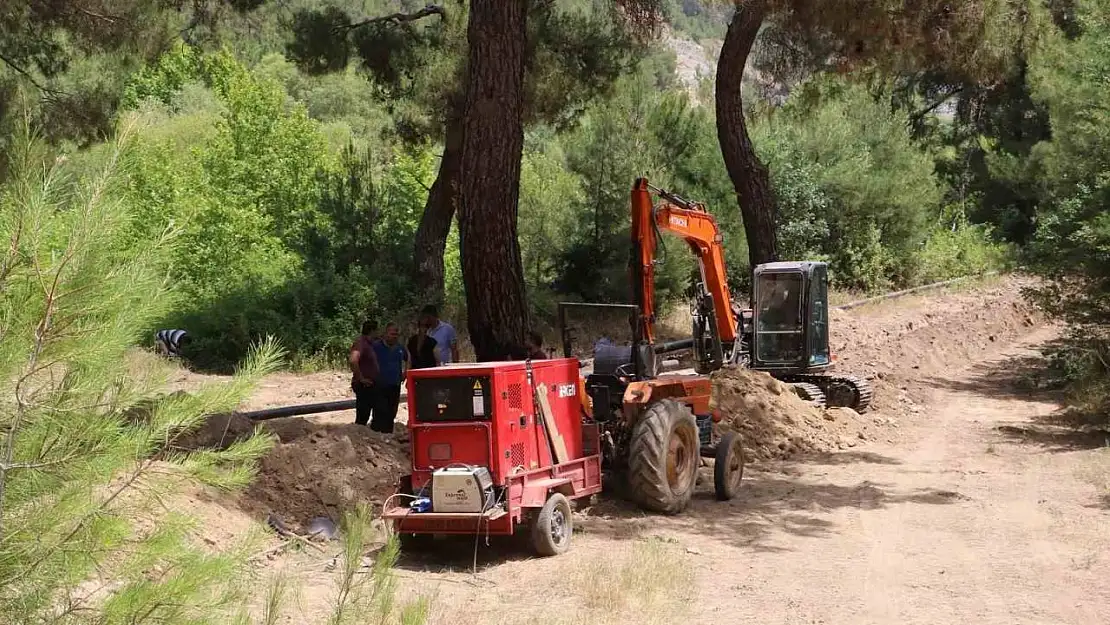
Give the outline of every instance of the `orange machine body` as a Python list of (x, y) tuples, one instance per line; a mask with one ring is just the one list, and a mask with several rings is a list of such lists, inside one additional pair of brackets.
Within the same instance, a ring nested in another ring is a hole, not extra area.
[(659, 204), (653, 203), (653, 190), (646, 179), (637, 179), (631, 193), (632, 226), (631, 231), (635, 256), (632, 278), (636, 303), (641, 309), (641, 332), (646, 341), (655, 344), (654, 324), (656, 320), (654, 296), (655, 267), (658, 244), (656, 232), (670, 232), (684, 240), (697, 259), (702, 279), (713, 300), (720, 340), (729, 343), (737, 339), (737, 324), (728, 287), (722, 236), (716, 220), (702, 204), (678, 200), (682, 205), (664, 197)]

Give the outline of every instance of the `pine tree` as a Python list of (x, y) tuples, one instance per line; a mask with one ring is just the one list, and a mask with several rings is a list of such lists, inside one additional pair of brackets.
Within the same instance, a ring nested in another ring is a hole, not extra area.
[(758, 36), (764, 35), (788, 53), (798, 54), (822, 68), (842, 70), (877, 68), (890, 75), (924, 68), (966, 76), (968, 81), (991, 81), (1006, 72), (1013, 48), (1012, 41), (1028, 20), (1038, 13), (1037, 3), (1026, 0), (969, 0), (965, 2), (930, 0), (914, 3), (891, 0), (865, 0), (851, 3), (815, 2), (807, 0), (730, 0), (736, 10), (729, 24), (718, 63), (716, 101), (718, 136), (746, 230), (751, 265), (777, 260), (777, 208), (768, 172), (751, 142), (742, 97), (742, 76)]
[(0, 195), (0, 447), (0, 623), (164, 623), (241, 622), (245, 555), (239, 548), (222, 553), (190, 545), (191, 519), (156, 505), (165, 493), (189, 484), (231, 489), (245, 485), (253, 475), (254, 462), (269, 448), (271, 438), (258, 432), (223, 449), (186, 450), (177, 441), (203, 423), (208, 415), (233, 410), (256, 379), (274, 367), (280, 352), (271, 341), (256, 347), (230, 383), (215, 385), (192, 394), (159, 395), (169, 368), (146, 362), (136, 367), (132, 349), (173, 302), (165, 276), (167, 254), (173, 244), (172, 231), (136, 246), (125, 237), (131, 207), (120, 200), (121, 158), (134, 131), (124, 129), (102, 171), (91, 182), (68, 180), (63, 165), (50, 166), (40, 143), (25, 132), (10, 160), (13, 176)]

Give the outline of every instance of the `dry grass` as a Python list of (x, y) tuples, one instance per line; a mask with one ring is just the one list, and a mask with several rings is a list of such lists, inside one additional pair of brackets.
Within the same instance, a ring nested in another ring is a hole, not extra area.
[(694, 594), (695, 564), (679, 545), (653, 539), (646, 541), (607, 543), (603, 552), (583, 553), (588, 547), (579, 542), (564, 556), (503, 564), (515, 570), (511, 584), (492, 584), (480, 573), (476, 578), (452, 573), (446, 576), (456, 582), (441, 586), (447, 596), (437, 596), (432, 601), (429, 625), (497, 625), (507, 622), (516, 625), (615, 625), (620, 622), (641, 625), (663, 625), (682, 621)]
[(1087, 456), (1077, 469), (1078, 476), (1084, 481), (1096, 487), (1103, 495), (1104, 500), (1110, 505), (1110, 446), (1096, 450)]
[(641, 608), (658, 608), (656, 604), (684, 598), (688, 593), (693, 580), (693, 574), (686, 557), (676, 545), (655, 539), (635, 543), (630, 554), (615, 561), (595, 561), (583, 570), (581, 575), (570, 581), (587, 608), (601, 610)]
[(692, 599), (694, 581), (693, 564), (688, 556), (676, 545), (655, 539), (633, 543), (631, 549), (613, 554), (607, 559), (595, 559), (564, 579), (562, 593), (568, 600), (563, 604), (574, 609), (572, 620), (562, 622), (570, 624), (626, 622), (649, 623), (669, 623), (679, 619), (684, 605)]

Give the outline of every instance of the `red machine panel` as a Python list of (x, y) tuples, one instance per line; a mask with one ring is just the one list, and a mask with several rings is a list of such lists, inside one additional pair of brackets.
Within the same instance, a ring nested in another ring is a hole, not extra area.
[(538, 412), (533, 389), (542, 387), (554, 422), (571, 461), (584, 456), (578, 392), (578, 362), (573, 359), (531, 361), (531, 382), (528, 363), (522, 361), (462, 364), (410, 371), (407, 381), (410, 435), (415, 485), (424, 484), (433, 469), (459, 463), (488, 466), (496, 484), (506, 484), (508, 476), (557, 464), (544, 421)]
[(570, 460), (583, 457), (583, 447), (578, 379), (579, 380), (577, 359), (554, 359), (540, 362), (543, 364), (533, 363), (534, 377), (538, 388), (541, 384), (546, 390), (546, 397), (558, 430), (562, 436)]

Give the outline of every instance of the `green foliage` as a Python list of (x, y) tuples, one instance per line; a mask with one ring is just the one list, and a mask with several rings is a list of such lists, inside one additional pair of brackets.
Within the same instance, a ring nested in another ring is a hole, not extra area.
[(967, 208), (962, 205), (951, 205), (943, 208), (937, 222), (931, 230), (919, 255), (919, 263), (916, 269), (918, 280), (925, 283), (942, 281), (954, 277), (984, 273), (1004, 268), (1009, 264), (1011, 252), (1008, 247), (994, 240), (990, 227), (984, 224), (971, 224), (967, 216)]
[(336, 594), (328, 621), (329, 625), (341, 625), (372, 622), (383, 624), (421, 625), (428, 620), (428, 600), (424, 597), (398, 604), (396, 578), (392, 570), (400, 555), (400, 543), (398, 535), (390, 535), (374, 560), (367, 575), (363, 575), (364, 555), (371, 543), (373, 514), (367, 506), (360, 504), (353, 510), (345, 513), (341, 530), (341, 552), (337, 569)]
[(665, 0), (660, 3), (667, 21), (676, 32), (696, 41), (707, 39), (723, 39), (728, 23), (730, 7), (727, 2), (715, 2), (711, 0)]
[[(868, 290), (912, 284), (925, 278), (918, 265), (920, 252), (928, 237), (930, 225), (939, 215), (943, 189), (933, 173), (932, 158), (912, 141), (904, 116), (861, 86), (839, 80), (821, 79), (813, 82), (766, 122), (754, 125), (752, 135), (772, 171), (775, 185), (783, 199), (783, 249), (810, 257), (829, 259), (834, 282), (841, 287)], [(961, 276), (974, 270), (954, 265), (950, 269)]]
[(1061, 35), (1046, 46), (1031, 70), (1035, 97), (1047, 107), (1052, 127), (1052, 139), (1037, 146), (1033, 154), (1044, 174), (1042, 202), (1035, 239), (1029, 249), (1029, 256), (1041, 274), (1055, 282), (1042, 299), (1051, 311), (1081, 325), (1103, 325), (1110, 322), (1110, 307), (1106, 303), (1106, 293), (1110, 292), (1110, 217), (1105, 209), (1110, 195), (1110, 157), (1110, 108), (1105, 101), (1110, 91), (1104, 78), (1110, 67), (1110, 22), (1105, 11), (1110, 7), (1104, 0), (1078, 2), (1081, 35), (1071, 42)]
[[(354, 74), (307, 78), (288, 74), (291, 65), (271, 57), (257, 70), (249, 70), (224, 52), (204, 55), (182, 45), (152, 69), (139, 73), (129, 90), (130, 101), (141, 107), (157, 130), (144, 136), (136, 152), (130, 190), (143, 210), (138, 240), (171, 222), (180, 224), (184, 241), (173, 264), (181, 304), (162, 323), (189, 329), (196, 341), (197, 365), (218, 368), (235, 361), (258, 335), (274, 334), (290, 347), (296, 362), (336, 359), (345, 352), (361, 320), (368, 315), (391, 317), (409, 314), (414, 306), (409, 283), (412, 241), (437, 165), (429, 145), (387, 145), (378, 152), (368, 147), (374, 137), (354, 133), (381, 132), (352, 124), (347, 126), (348, 145), (339, 155), (329, 145), (322, 126), (286, 88), (323, 104), (326, 81), (359, 89), (366, 80)], [(318, 116), (345, 124), (363, 110), (355, 97), (347, 103), (316, 110)], [(183, 107), (183, 99), (210, 103), (209, 107)], [(193, 88), (212, 94), (211, 100), (189, 96)]]
[[(0, 237), (6, 242), (0, 272), (0, 402), (0, 590), (0, 610), (10, 622), (190, 623), (234, 620), (241, 611), (246, 555), (238, 550), (221, 553), (197, 550), (188, 539), (189, 518), (167, 514), (155, 503), (170, 490), (207, 483), (222, 488), (240, 488), (253, 477), (254, 463), (270, 446), (270, 438), (258, 433), (225, 449), (188, 451), (177, 448), (178, 440), (201, 425), (209, 414), (233, 409), (260, 376), (272, 370), (281, 354), (270, 341), (255, 347), (231, 383), (212, 386), (196, 394), (157, 399), (170, 372), (154, 363), (135, 364), (130, 349), (171, 305), (165, 275), (176, 240), (173, 232), (162, 232), (137, 244), (128, 234), (133, 213), (123, 186), (129, 160), (125, 152), (134, 132), (124, 131), (98, 174), (68, 189), (65, 170), (46, 165), (48, 155), (29, 139), (10, 155), (14, 177), (0, 192)], [(112, 593), (98, 592), (110, 584)]]
[[(580, 177), (586, 194), (572, 212), (578, 218), (571, 223), (569, 234), (571, 243), (562, 253), (560, 279), (555, 285), (559, 292), (582, 297), (589, 301), (629, 301), (631, 296), (627, 268), (630, 240), (629, 192), (634, 178), (645, 175), (659, 185), (667, 185), (671, 179), (667, 146), (651, 131), (629, 131), (652, 127), (653, 118), (663, 101), (650, 76), (642, 74), (624, 80), (617, 85), (617, 94), (603, 105), (589, 110), (580, 123), (580, 127), (567, 138), (566, 152), (568, 168)], [(664, 300), (682, 291), (692, 268), (692, 259), (679, 241), (669, 240), (669, 249), (682, 251), (666, 256), (657, 274), (658, 295)]]
[(1030, 149), (1024, 160), (1000, 160), (1008, 180), (1020, 182), (1036, 205), (1036, 230), (1025, 250), (1025, 261), (1047, 281), (1030, 293), (1049, 314), (1072, 324), (1071, 337), (1054, 355), (1066, 376), (1076, 385), (1076, 400), (1082, 407), (1105, 416), (1110, 400), (1106, 384), (1110, 351), (1110, 268), (1110, 214), (1106, 209), (1110, 194), (1110, 106), (1106, 105), (1110, 91), (1105, 78), (1110, 67), (1110, 21), (1107, 17), (1110, 4), (1103, 0), (1084, 0), (1074, 3), (1076, 20), (1068, 27), (1045, 38), (1030, 60), (1028, 77), (1033, 103), (1047, 114), (1052, 133)]

